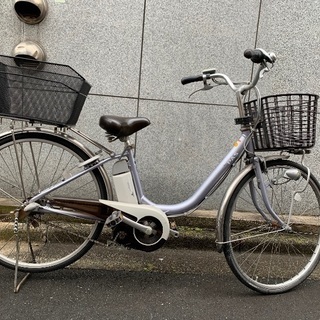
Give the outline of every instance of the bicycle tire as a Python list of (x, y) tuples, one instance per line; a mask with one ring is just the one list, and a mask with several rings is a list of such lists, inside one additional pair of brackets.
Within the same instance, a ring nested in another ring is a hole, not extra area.
[[(312, 272), (319, 262), (320, 254), (320, 215), (319, 211), (320, 197), (320, 185), (313, 175), (307, 180), (307, 171), (305, 167), (297, 163), (287, 160), (274, 160), (266, 163), (267, 170), (263, 173), (264, 181), (268, 191), (268, 196), (274, 211), (281, 217), (282, 221), (288, 222), (291, 204), (292, 203), (290, 222), (291, 231), (281, 230), (277, 223), (269, 224), (260, 214), (252, 200), (249, 181), (253, 182), (259, 208), (266, 212), (257, 183), (257, 179), (253, 170), (246, 174), (236, 187), (227, 207), (224, 224), (224, 244), (223, 248), (226, 259), (232, 271), (241, 282), (250, 288), (264, 294), (273, 294), (289, 291), (304, 281)], [(294, 173), (299, 174), (294, 178), (288, 178), (289, 169)], [(294, 195), (294, 191), (301, 190), (306, 185), (306, 191)]]
[[(59, 134), (40, 132), (24, 131), (15, 134), (15, 145), (12, 135), (5, 136), (0, 141), (0, 162), (1, 166), (0, 179), (0, 264), (11, 269), (15, 268), (16, 262), (16, 237), (13, 226), (15, 208), (20, 206), (23, 201), (56, 182), (61, 181), (69, 171), (80, 170), (77, 165), (89, 158), (89, 154), (70, 140)], [(102, 231), (104, 223), (77, 219), (60, 214), (32, 212), (24, 217), (19, 217), (18, 231), (19, 239), (19, 257), (18, 270), (25, 272), (42, 272), (51, 271), (65, 267), (82, 257), (92, 246)], [(52, 197), (57, 196), (72, 197), (90, 199), (108, 198), (109, 193), (102, 174), (99, 169), (96, 169), (48, 195)], [(20, 178), (17, 158), (20, 162), (21, 172)]]

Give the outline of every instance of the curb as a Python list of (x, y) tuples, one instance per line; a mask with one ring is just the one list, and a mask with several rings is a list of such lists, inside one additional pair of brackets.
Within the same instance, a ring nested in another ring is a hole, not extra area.
[[(217, 250), (216, 241), (216, 226), (217, 210), (198, 210), (190, 214), (179, 217), (169, 219), (171, 223), (175, 225), (179, 235), (178, 237), (170, 236), (164, 245), (166, 247), (173, 249), (207, 250)], [(295, 223), (295, 232), (307, 235), (318, 234), (320, 225), (320, 221), (315, 217), (302, 217), (297, 216), (291, 218)], [(240, 212), (235, 217), (235, 223), (239, 222), (239, 228), (242, 229), (244, 220), (248, 223), (255, 223), (255, 219), (250, 212)], [(98, 240), (103, 243), (110, 241), (112, 237), (110, 228), (105, 227)], [(289, 233), (281, 238), (281, 242), (285, 245), (290, 242), (290, 233)], [(308, 246), (308, 240), (302, 242), (300, 238), (299, 246), (300, 250), (304, 250), (304, 247)], [(252, 245), (256, 240), (252, 240)]]
[(179, 233), (179, 237), (175, 238), (171, 236), (166, 242), (165, 246), (169, 248), (184, 248), (200, 250), (216, 250), (216, 221), (217, 211), (213, 210), (197, 210), (189, 215), (175, 218), (170, 218), (170, 222), (174, 222)]
[[(167, 242), (166, 245), (171, 248), (186, 248), (200, 250), (216, 250), (216, 226), (217, 210), (198, 210), (190, 215), (173, 219), (177, 225), (177, 229), (179, 232), (179, 238), (170, 237)], [(292, 236), (295, 232), (304, 235), (306, 239), (298, 239), (297, 248), (302, 251), (308, 248), (309, 244), (308, 238), (310, 235), (319, 234), (320, 222), (318, 217), (306, 216), (301, 217), (292, 215), (291, 220), (295, 225), (293, 233), (290, 232), (282, 234), (281, 239), (277, 238), (277, 245), (281, 245), (285, 246), (292, 242)], [(234, 223), (238, 223), (238, 228), (239, 230), (243, 228), (243, 222), (255, 225), (256, 217), (249, 212), (238, 212), (235, 216)], [(257, 241), (253, 237), (250, 242), (252, 244), (257, 243)]]

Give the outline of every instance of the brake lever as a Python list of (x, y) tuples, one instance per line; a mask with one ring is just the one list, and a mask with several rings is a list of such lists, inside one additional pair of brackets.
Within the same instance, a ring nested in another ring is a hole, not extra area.
[(213, 88), (213, 86), (207, 83), (207, 79), (204, 79), (204, 87), (193, 92), (189, 95), (189, 98), (193, 95), (201, 91), (204, 91), (209, 90)]
[(264, 68), (260, 71), (259, 75), (259, 79), (262, 79), (265, 73), (270, 71), (273, 68), (274, 64), (275, 63), (271, 63), (271, 66), (268, 65), (267, 62), (263, 62)]
[(216, 71), (216, 69), (214, 68), (205, 70), (202, 71), (203, 75), (203, 81), (204, 87), (193, 92), (189, 95), (189, 98), (193, 95), (201, 91), (206, 91), (211, 89), (215, 86), (213, 86), (206, 81), (209, 80), (210, 80), (210, 74), (214, 74)]

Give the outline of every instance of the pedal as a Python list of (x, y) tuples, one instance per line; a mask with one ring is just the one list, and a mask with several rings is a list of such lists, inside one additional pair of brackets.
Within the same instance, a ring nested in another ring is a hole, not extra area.
[(179, 231), (177, 230), (177, 226), (175, 222), (176, 221), (171, 221), (170, 224), (170, 234), (176, 238), (180, 237), (179, 236)]
[(123, 221), (123, 216), (121, 212), (119, 211), (114, 211), (106, 220), (105, 225), (106, 223), (107, 227), (113, 228), (114, 227)]
[(179, 231), (172, 229), (170, 229), (170, 234), (176, 238), (180, 237), (179, 236)]

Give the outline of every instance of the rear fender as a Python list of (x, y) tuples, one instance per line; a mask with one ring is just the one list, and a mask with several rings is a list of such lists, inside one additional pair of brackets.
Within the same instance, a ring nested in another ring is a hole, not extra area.
[[(14, 129), (13, 131), (9, 131), (1, 133), (0, 135), (0, 139), (3, 139), (14, 134), (22, 134), (28, 132), (41, 132), (45, 134), (58, 136), (67, 140), (78, 147), (79, 148), (89, 156), (87, 157), (91, 157), (95, 156), (95, 153), (94, 153), (87, 147), (79, 141), (72, 136), (64, 132), (60, 131), (51, 130), (46, 128), (38, 127), (26, 127), (24, 128)], [(108, 175), (106, 171), (102, 165), (98, 169), (102, 175), (102, 176), (104, 180), (109, 199), (113, 199), (113, 192), (110, 180)]]

